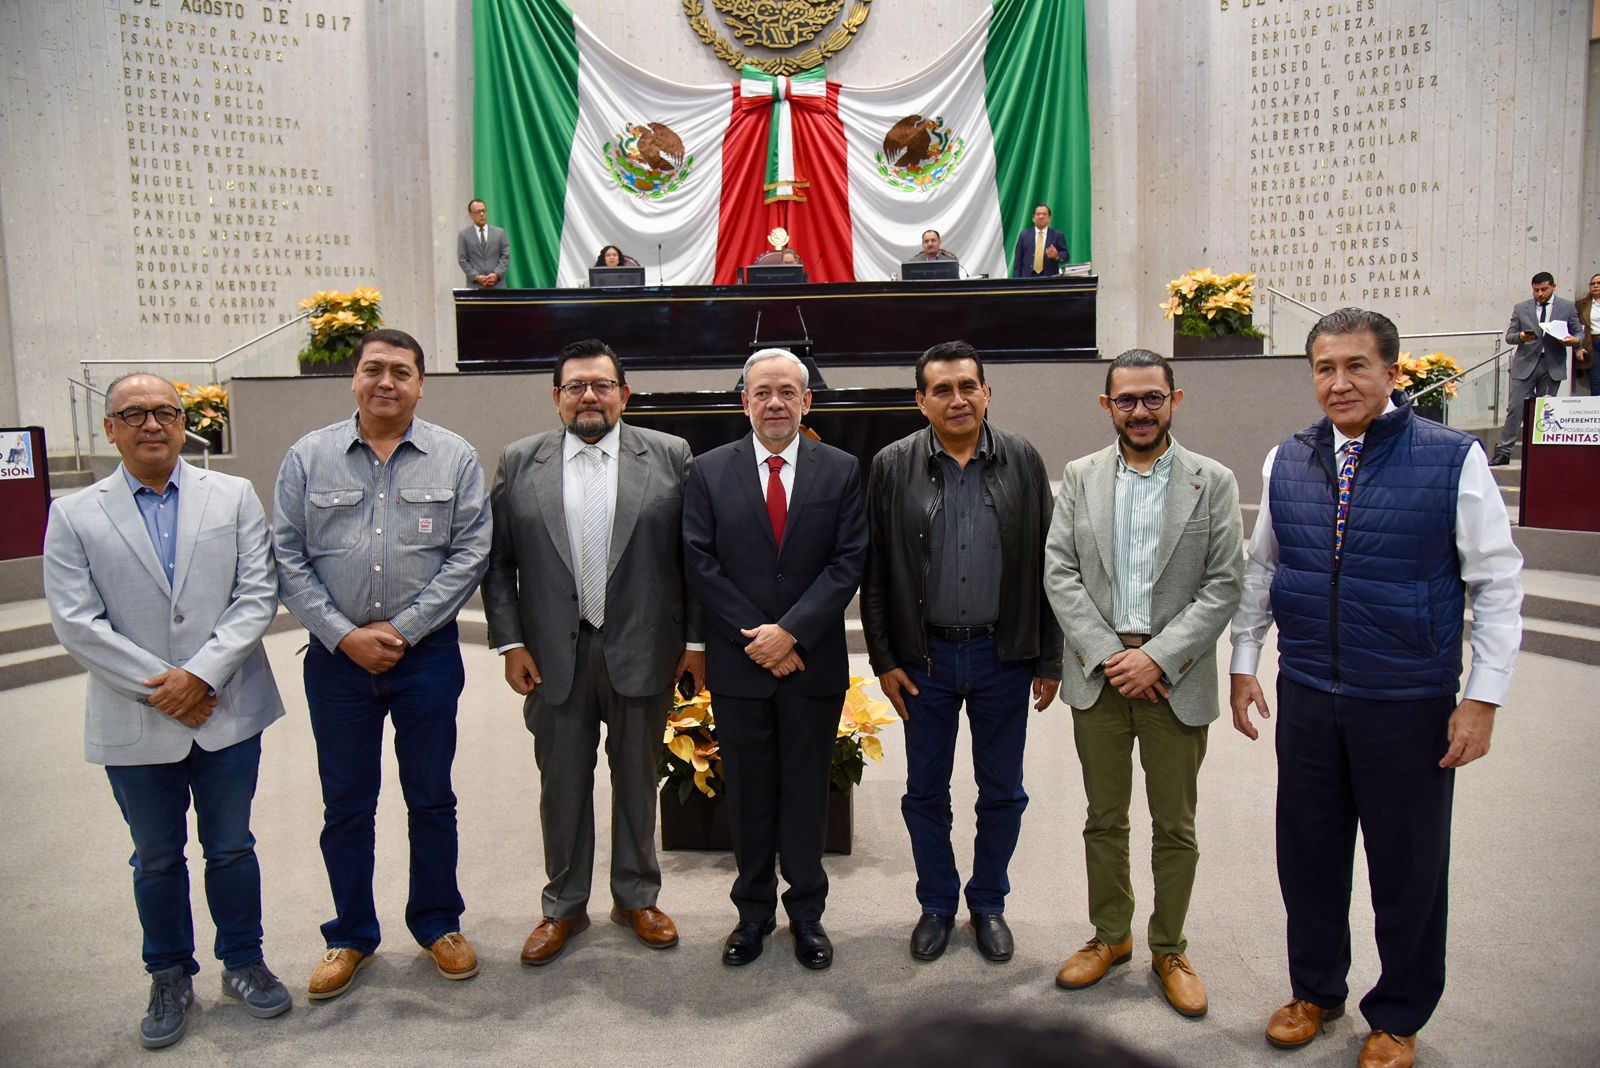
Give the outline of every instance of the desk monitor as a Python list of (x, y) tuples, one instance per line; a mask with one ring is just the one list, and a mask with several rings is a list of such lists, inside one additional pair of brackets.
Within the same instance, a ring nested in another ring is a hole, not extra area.
[(900, 276), (902, 280), (957, 280), (960, 276), (959, 262), (952, 260), (933, 260), (931, 261), (907, 261), (900, 264)]
[(808, 281), (803, 265), (795, 264), (776, 264), (774, 265), (750, 265), (744, 269), (744, 279), (746, 285), (773, 284), (803, 284)]
[(619, 266), (615, 267), (590, 267), (588, 273), (588, 284), (590, 288), (607, 288), (640, 287), (645, 286), (645, 272), (643, 266)]

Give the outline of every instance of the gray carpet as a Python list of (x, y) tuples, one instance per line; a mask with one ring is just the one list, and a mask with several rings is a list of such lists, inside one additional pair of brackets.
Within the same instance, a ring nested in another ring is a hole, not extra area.
[[(665, 853), (662, 905), (680, 924), (682, 946), (654, 953), (605, 920), (603, 837), (594, 927), (548, 968), (520, 967), (517, 950), (538, 916), (540, 872), (531, 740), (493, 654), (470, 648), (457, 763), (466, 932), (479, 949), (483, 972), (470, 982), (444, 982), (404, 932), (405, 817), (390, 761), (379, 818), (378, 901), (388, 940), (350, 995), (314, 1006), (303, 996), (329, 902), (317, 841), (320, 817), (315, 760), (294, 651), (304, 639), (292, 632), (267, 639), (291, 714), (268, 731), (254, 823), (264, 872), (266, 957), (296, 995), (292, 1013), (259, 1022), (220, 996), (196, 845), (190, 848), (202, 973), (196, 980), (200, 1006), (181, 1046), (145, 1055), (135, 1037), (147, 994), (126, 860), (131, 848), (102, 771), (81, 761), (82, 675), (5, 694), (17, 730), (1, 790), (0, 1063), (61, 1064), (298, 1064), (789, 1065), (863, 1028), (893, 1027), (908, 1014), (961, 1010), (1088, 1023), (1175, 1065), (1352, 1066), (1366, 1029), (1355, 1013), (1303, 1052), (1277, 1053), (1261, 1037), (1267, 1014), (1287, 996), (1282, 919), (1272, 853), (1273, 766), (1270, 731), (1252, 746), (1223, 722), (1214, 727), (1201, 785), (1201, 871), (1188, 928), (1192, 958), (1212, 997), (1207, 1019), (1183, 1020), (1161, 1001), (1137, 920), (1135, 959), (1092, 990), (1069, 993), (1053, 987), (1054, 969), (1088, 936), (1081, 843), (1082, 788), (1064, 708), (1035, 716), (1028, 754), (1029, 807), (1015, 863), (1008, 915), (1017, 937), (1017, 959), (999, 966), (981, 960), (963, 928), (942, 961), (918, 965), (907, 956), (906, 939), (916, 915), (908, 842), (898, 813), (904, 751), (896, 728), (856, 797), (856, 852), (827, 861), (833, 885), (826, 920), (838, 952), (832, 971), (811, 974), (794, 962), (782, 927), (756, 965), (734, 971), (717, 963), (721, 940), (733, 922), (728, 855)], [(1596, 847), (1600, 669), (1524, 655), (1489, 758), (1459, 774), (1456, 799), (1449, 988), (1420, 1045), (1422, 1065), (1592, 1066), (1600, 1062), (1600, 1018), (1586, 1005), (1600, 971), (1600, 851)], [(1361, 868), (1353, 907), (1355, 999), (1377, 974)], [(970, 857), (972, 776), (957, 765), (957, 859)], [(1134, 814), (1135, 893), (1149, 902), (1147, 821), (1140, 806)], [(607, 791), (602, 772), (596, 793), (603, 826)]]

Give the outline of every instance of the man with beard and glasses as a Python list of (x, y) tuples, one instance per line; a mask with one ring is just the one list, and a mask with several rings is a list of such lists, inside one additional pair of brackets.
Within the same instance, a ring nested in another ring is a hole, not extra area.
[(1204, 987), (1188, 960), (1184, 928), (1199, 854), (1195, 830), (1198, 773), (1206, 751), (1208, 727), (1220, 712), (1215, 648), (1241, 597), (1242, 527), (1235, 477), (1224, 465), (1184, 449), (1170, 434), (1173, 417), (1183, 398), (1166, 358), (1135, 348), (1111, 361), (1100, 405), (1110, 416), (1118, 442), (1067, 465), (1047, 541), (1044, 584), (1077, 667), (1064, 673), (1061, 695), (1073, 708), (1073, 728), (1088, 802), (1084, 836), (1092, 939), (1059, 970), (1056, 984), (1069, 990), (1091, 986), (1131, 957), (1134, 902), (1128, 861), (1133, 747), (1138, 744), (1152, 826), (1154, 905), (1146, 935), (1167, 1002), (1183, 1016), (1202, 1017), (1208, 1006)]
[(991, 395), (978, 352), (961, 340), (928, 348), (916, 365), (916, 401), (930, 425), (884, 448), (874, 459), (869, 480), (868, 513), (872, 544), (861, 600), (862, 623), (872, 667), (885, 694), (906, 724), (907, 782), (901, 808), (912, 845), (921, 915), (912, 932), (909, 951), (917, 960), (936, 960), (947, 947), (962, 890), (952, 845), (951, 777), (963, 704), (975, 739), (972, 756), (978, 792), (972, 871), (964, 892), (979, 953), (993, 962), (1011, 959), (1014, 939), (1004, 917), (1009, 866), (1028, 799), (1022, 781), (1029, 705), (1044, 710), (1055, 698), (1062, 667), (1062, 637), (1041, 587), (1043, 551), (1052, 505), (1048, 474), (1036, 449), (1019, 435), (994, 427), (985, 419)]
[(528, 965), (545, 965), (560, 956), (570, 938), (591, 926), (587, 910), (595, 851), (593, 779), (602, 722), (612, 785), (610, 918), (651, 948), (669, 948), (679, 941), (674, 922), (656, 906), (662, 878), (653, 842), (660, 740), (675, 684), (687, 671), (697, 692), (705, 673), (697, 607), (685, 597), (682, 557), (682, 492), (692, 461), (684, 439), (620, 422), (630, 394), (620, 359), (602, 340), (586, 339), (563, 348), (556, 363), (552, 396), (563, 427), (519, 440), (504, 449), (491, 493), (495, 535), (483, 593), (492, 646), (503, 655), (506, 683), (525, 699), (523, 711), (540, 773), (539, 810), (546, 870), (541, 919), (526, 941), (520, 959)]

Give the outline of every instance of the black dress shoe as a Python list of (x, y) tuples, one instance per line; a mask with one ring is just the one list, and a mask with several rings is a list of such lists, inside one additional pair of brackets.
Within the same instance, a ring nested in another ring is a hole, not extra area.
[(1002, 914), (985, 914), (976, 912), (971, 915), (971, 921), (979, 951), (986, 959), (997, 962), (1008, 961), (1013, 955), (1014, 946), (1012, 934)]
[(954, 923), (954, 917), (923, 913), (913, 930), (910, 943), (912, 956), (918, 960), (931, 961), (940, 957), (946, 949)]
[(740, 966), (748, 964), (759, 958), (764, 948), (764, 938), (775, 929), (775, 919), (770, 917), (764, 921), (739, 924), (726, 939), (721, 961), (727, 966)]
[(833, 959), (833, 948), (830, 940), (820, 922), (816, 921), (791, 922), (791, 928), (795, 941), (795, 957), (807, 969), (820, 970), (830, 967)]
[(1509, 452), (1496, 451), (1489, 462), (1489, 466), (1505, 466), (1511, 464), (1512, 454)]

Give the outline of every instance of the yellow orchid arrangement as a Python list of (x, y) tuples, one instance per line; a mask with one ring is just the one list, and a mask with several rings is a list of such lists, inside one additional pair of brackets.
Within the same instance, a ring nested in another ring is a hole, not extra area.
[(1191, 270), (1167, 283), (1169, 298), (1161, 304), (1165, 319), (1176, 320), (1176, 331), (1183, 336), (1211, 336), (1234, 335), (1255, 337), (1263, 335), (1251, 324), (1255, 275), (1250, 271), (1219, 276), (1208, 267)]
[[(668, 715), (657, 777), (676, 791), (679, 801), (684, 803), (695, 790), (712, 799), (723, 792), (722, 767), (710, 694), (705, 690), (690, 699), (678, 701)], [(841, 711), (832, 757), (831, 785), (834, 790), (845, 791), (860, 783), (867, 757), (880, 762), (883, 756), (880, 729), (897, 721), (887, 702), (870, 700), (865, 691), (866, 679), (852, 676)]]
[(1395, 386), (1408, 396), (1412, 396), (1443, 380), (1447, 380), (1443, 386), (1429, 394), (1425, 401), (1437, 396), (1454, 398), (1458, 391), (1458, 382), (1450, 379), (1462, 373), (1462, 368), (1452, 356), (1441, 352), (1431, 353), (1415, 358), (1402, 351), (1398, 359), (1400, 370)]
[(301, 301), (299, 306), (312, 314), (308, 320), (309, 336), (307, 344), (298, 355), (302, 363), (314, 365), (333, 363), (349, 357), (361, 338), (381, 325), (381, 293), (375, 289), (359, 286), (349, 293), (332, 290), (320, 291)]
[(185, 413), (186, 427), (192, 432), (211, 435), (218, 433), (226, 426), (229, 416), (229, 397), (226, 388), (216, 384), (196, 386), (187, 382), (174, 382), (173, 385), (178, 394)]

